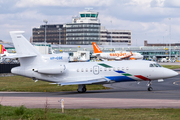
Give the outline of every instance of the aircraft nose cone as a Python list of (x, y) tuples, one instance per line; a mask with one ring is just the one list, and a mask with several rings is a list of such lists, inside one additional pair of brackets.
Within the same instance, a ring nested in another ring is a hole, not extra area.
[(169, 69), (164, 73), (166, 77), (173, 77), (178, 75), (178, 73), (172, 70), (169, 70)]

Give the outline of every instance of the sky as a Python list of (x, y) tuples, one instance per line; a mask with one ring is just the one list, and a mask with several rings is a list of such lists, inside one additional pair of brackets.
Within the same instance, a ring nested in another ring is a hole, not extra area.
[(150, 43), (180, 43), (180, 0), (0, 0), (0, 39), (7, 42), (11, 42), (11, 38), (8, 31), (15, 31), (20, 30), (25, 32), (24, 36), (29, 40), (32, 35), (32, 28), (37, 27), (43, 24), (44, 19), (48, 20), (48, 24), (58, 24), (71, 23), (72, 16), (78, 16), (80, 11), (85, 11), (85, 8), (93, 8), (93, 12), (94, 11), (100, 12), (98, 17), (103, 27), (104, 25), (106, 29), (131, 30), (132, 32), (132, 45), (135, 46), (137, 45), (140, 46), (144, 45), (144, 40), (146, 40)]

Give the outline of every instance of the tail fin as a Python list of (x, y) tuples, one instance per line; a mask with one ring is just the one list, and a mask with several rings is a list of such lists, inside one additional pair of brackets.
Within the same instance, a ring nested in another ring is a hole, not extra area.
[(7, 52), (3, 45), (1, 45), (1, 54), (4, 54), (4, 52)]
[(22, 34), (25, 32), (23, 31), (11, 31), (10, 34), (16, 50), (16, 53), (19, 55), (40, 55), (41, 53), (33, 46), (31, 44)]
[(92, 42), (94, 51), (94, 53), (102, 53), (102, 52), (95, 42)]
[(21, 65), (39, 63), (37, 62), (42, 62), (40, 55), (41, 56), (42, 56), (40, 52), (33, 46), (32, 45), (22, 34), (25, 32), (23, 31), (11, 31), (10, 33), (13, 43), (14, 44), (17, 55), (13, 55), (13, 57), (21, 58), (20, 59), (20, 61)]

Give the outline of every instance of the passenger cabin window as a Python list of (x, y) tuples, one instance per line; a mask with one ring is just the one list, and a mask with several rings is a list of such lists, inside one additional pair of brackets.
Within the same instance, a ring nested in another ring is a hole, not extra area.
[(120, 69), (118, 66), (117, 70), (119, 71)]
[(92, 72), (92, 68), (90, 68), (90, 72)]
[(113, 70), (116, 71), (116, 68), (114, 66)]
[(102, 71), (102, 68), (100, 68), (100, 71)]
[(77, 72), (79, 72), (79, 69), (77, 69)]
[(150, 64), (150, 67), (154, 67), (154, 65), (152, 64)]
[(82, 72), (85, 70), (81, 69), (81, 73)]
[(104, 72), (105, 71), (108, 69), (104, 68)]
[(88, 68), (86, 68), (86, 72), (88, 72)]
[(124, 67), (122, 67), (122, 70), (124, 70)]
[(111, 71), (111, 68), (109, 68), (109, 71)]
[(127, 70), (129, 70), (128, 66), (126, 69)]

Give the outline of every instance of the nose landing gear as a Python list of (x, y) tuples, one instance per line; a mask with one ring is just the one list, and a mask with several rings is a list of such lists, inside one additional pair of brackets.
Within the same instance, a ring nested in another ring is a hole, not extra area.
[(77, 88), (78, 93), (85, 93), (86, 91), (86, 85), (78, 85), (78, 90)]
[(148, 87), (148, 91), (152, 91), (154, 89), (151, 87), (152, 83), (150, 80), (147, 85)]

